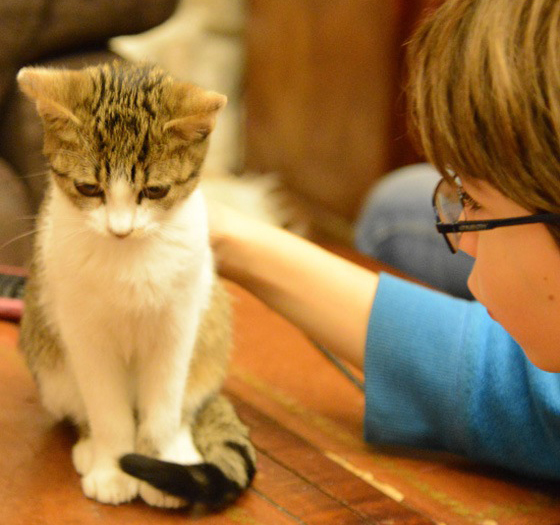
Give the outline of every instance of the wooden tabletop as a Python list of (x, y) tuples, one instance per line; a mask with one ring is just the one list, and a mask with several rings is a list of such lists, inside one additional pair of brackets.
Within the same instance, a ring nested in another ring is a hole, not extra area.
[[(379, 448), (367, 445), (362, 440), (363, 395), (295, 328), (238, 287), (228, 285), (235, 298), (235, 349), (225, 390), (248, 425), (258, 452), (258, 472), (251, 488), (235, 505), (220, 514), (196, 519), (200, 524), (352, 524), (371, 523), (387, 525), (459, 524), (500, 525), (551, 525), (560, 523), (560, 495), (556, 486), (536, 483), (450, 455), (434, 454), (413, 450)], [(75, 437), (70, 429), (53, 423), (40, 405), (35, 387), (16, 348), (18, 325), (0, 321), (0, 525), (174, 524), (185, 523), (186, 517), (182, 512), (153, 509), (139, 501), (115, 507), (100, 504), (82, 495), (78, 476), (71, 465), (70, 450)]]

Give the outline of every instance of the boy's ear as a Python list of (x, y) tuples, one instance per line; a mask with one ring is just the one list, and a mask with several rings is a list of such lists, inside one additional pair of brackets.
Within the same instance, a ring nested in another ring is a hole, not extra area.
[(20, 70), (17, 76), (17, 80), (21, 90), (35, 103), (39, 114), (47, 126), (66, 125), (70, 123), (80, 126), (82, 121), (72, 112), (84, 94), (87, 84), (87, 80), (81, 72), (69, 70), (61, 70), (33, 67), (27, 67)]
[(205, 139), (214, 129), (218, 112), (227, 104), (227, 97), (216, 92), (206, 91), (187, 83), (178, 83), (173, 88), (173, 95), (176, 99), (174, 112), (179, 117), (167, 122), (164, 126), (164, 131), (169, 131), (178, 138), (190, 142), (199, 142)]

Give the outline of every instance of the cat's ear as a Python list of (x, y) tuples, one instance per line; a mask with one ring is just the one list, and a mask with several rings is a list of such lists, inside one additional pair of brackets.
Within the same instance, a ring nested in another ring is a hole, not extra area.
[(206, 91), (187, 83), (179, 83), (174, 86), (174, 96), (177, 98), (174, 112), (179, 117), (167, 122), (164, 126), (164, 131), (169, 131), (178, 138), (190, 142), (199, 142), (205, 139), (214, 129), (218, 112), (227, 104), (227, 97), (216, 92)]
[(20, 70), (17, 76), (17, 80), (21, 90), (36, 104), (37, 110), (46, 125), (58, 127), (72, 123), (77, 126), (81, 125), (80, 119), (74, 114), (74, 110), (84, 92), (86, 80), (81, 72), (69, 70), (62, 70), (34, 67), (27, 67)]

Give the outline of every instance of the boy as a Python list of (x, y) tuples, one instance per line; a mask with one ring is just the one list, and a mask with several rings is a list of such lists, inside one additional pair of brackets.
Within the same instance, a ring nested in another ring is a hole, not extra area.
[(477, 302), (467, 302), (419, 287), (389, 276), (373, 274), (287, 233), (246, 219), (226, 209), (214, 209), (211, 234), (222, 273), (240, 283), (332, 351), (364, 369), (366, 380), (365, 439), (448, 450), (535, 476), (560, 479), (560, 344), (560, 0), (448, 0), (421, 25), (410, 45), (411, 79), (409, 89), (411, 110), (426, 157), (444, 176), (433, 195), (439, 231), (444, 234), (452, 251), (463, 250), (476, 259), (468, 283)]

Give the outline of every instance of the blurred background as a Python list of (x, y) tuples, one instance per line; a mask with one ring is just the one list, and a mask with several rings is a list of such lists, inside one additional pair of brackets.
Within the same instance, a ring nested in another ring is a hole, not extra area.
[(148, 60), (160, 64), (176, 77), (228, 95), (229, 102), (217, 125), (205, 166), (204, 189), (209, 194), (317, 241), (352, 245), (354, 223), (369, 189), (389, 171), (419, 160), (406, 129), (404, 86), (406, 76), (405, 43), (423, 12), (437, 4), (436, 0), (28, 0), (0, 0), (0, 264), (25, 266), (29, 261), (33, 223), (46, 183), (45, 162), (41, 153), (43, 130), (33, 108), (18, 91), (14, 79), (20, 67), (28, 64), (79, 67), (119, 57), (129, 60)]

